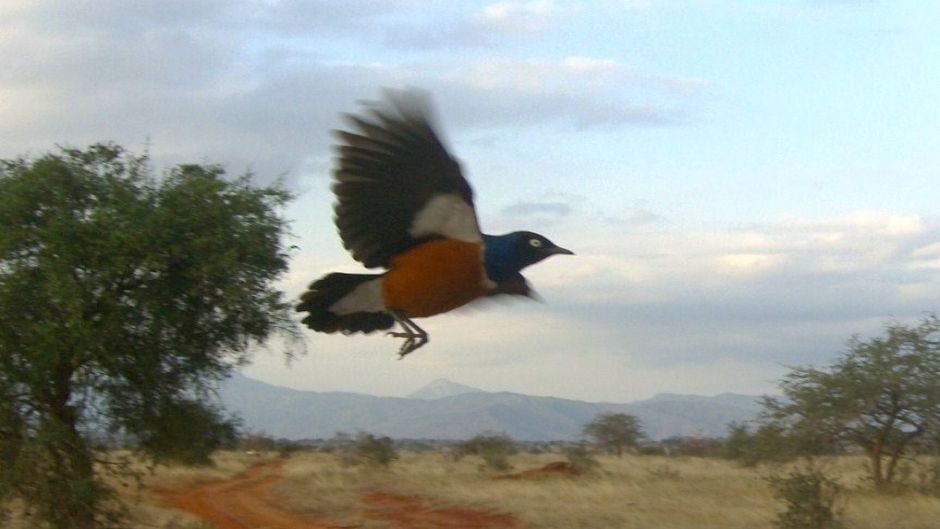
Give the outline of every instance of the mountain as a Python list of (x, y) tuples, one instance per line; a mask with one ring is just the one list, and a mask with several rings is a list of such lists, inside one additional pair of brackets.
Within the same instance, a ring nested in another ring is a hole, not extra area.
[(450, 381), (446, 379), (436, 379), (420, 389), (408, 395), (408, 398), (417, 399), (436, 399), (474, 392), (480, 392), (483, 390), (469, 386)]
[(273, 436), (291, 439), (332, 437), (338, 431), (350, 433), (361, 431), (398, 438), (427, 439), (465, 439), (487, 430), (504, 432), (516, 439), (533, 441), (572, 440), (580, 438), (582, 426), (600, 413), (619, 412), (638, 416), (645, 431), (653, 440), (685, 435), (720, 436), (725, 435), (727, 422), (753, 419), (759, 409), (754, 396), (726, 394), (710, 397), (665, 394), (632, 403), (598, 403), (504, 392), (488, 392), (447, 381), (435, 381), (406, 398), (374, 396), (354, 393), (302, 391), (276, 386), (236, 374), (219, 387), (220, 402), (229, 410), (242, 418), (248, 428)]

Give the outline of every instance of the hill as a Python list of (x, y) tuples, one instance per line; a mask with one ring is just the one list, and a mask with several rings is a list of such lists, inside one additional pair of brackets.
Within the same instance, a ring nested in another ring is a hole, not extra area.
[(653, 439), (693, 435), (716, 437), (725, 435), (727, 422), (751, 420), (759, 410), (756, 396), (726, 394), (710, 397), (690, 395), (661, 394), (650, 399), (628, 403), (599, 403), (505, 392), (487, 392), (445, 380), (437, 380), (406, 398), (374, 396), (354, 393), (303, 391), (272, 385), (237, 374), (220, 386), (219, 394), (224, 407), (242, 417), (247, 427), (273, 436), (291, 439), (328, 438), (340, 431), (351, 433), (361, 431), (398, 438), (425, 439), (465, 439), (487, 430), (504, 432), (516, 439), (538, 441), (578, 439), (583, 425), (599, 413), (620, 412), (635, 415), (641, 420), (645, 431)]

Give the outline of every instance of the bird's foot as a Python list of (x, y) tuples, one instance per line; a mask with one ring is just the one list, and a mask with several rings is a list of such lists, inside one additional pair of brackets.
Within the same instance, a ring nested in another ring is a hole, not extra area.
[(389, 311), (402, 328), (402, 332), (387, 332), (386, 335), (398, 338), (403, 338), (404, 342), (399, 349), (399, 360), (426, 344), (429, 341), (427, 333), (416, 324), (403, 313), (398, 311)]
[(387, 332), (386, 335), (398, 338), (403, 338), (404, 340), (399, 350), (398, 356), (399, 360), (426, 344), (428, 340), (427, 334), (423, 332), (419, 333), (409, 332)]

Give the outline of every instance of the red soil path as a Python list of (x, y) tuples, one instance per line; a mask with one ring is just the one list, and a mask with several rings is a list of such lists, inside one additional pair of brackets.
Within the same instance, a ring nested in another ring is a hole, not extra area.
[(386, 521), (398, 529), (505, 529), (519, 526), (518, 519), (509, 514), (458, 507), (431, 507), (427, 499), (418, 496), (397, 494), (385, 492), (374, 492), (364, 496), (363, 500), (368, 506), (365, 514), (368, 518)]
[(497, 476), (493, 479), (504, 480), (534, 480), (550, 478), (567, 477), (573, 477), (577, 476), (581, 473), (568, 462), (564, 461), (558, 461), (546, 464), (542, 467), (511, 474), (506, 474)]
[[(325, 520), (314, 519), (279, 505), (272, 491), (283, 478), (281, 472), (282, 461), (270, 463), (259, 463), (232, 479), (202, 484), (182, 490), (158, 492), (164, 504), (195, 515), (213, 524), (219, 529), (351, 529), (357, 526), (337, 525)], [(427, 498), (376, 491), (364, 495), (362, 516), (368, 520), (383, 521), (397, 529), (510, 529), (520, 526), (519, 520), (511, 515), (476, 509), (453, 507), (434, 507)]]
[(198, 485), (192, 488), (161, 493), (163, 501), (170, 506), (197, 516), (213, 524), (219, 529), (333, 529), (337, 527), (324, 522), (307, 518), (301, 514), (289, 511), (276, 504), (272, 492), (273, 487), (282, 479), (280, 469), (282, 462), (260, 463), (253, 466), (243, 473), (228, 480)]

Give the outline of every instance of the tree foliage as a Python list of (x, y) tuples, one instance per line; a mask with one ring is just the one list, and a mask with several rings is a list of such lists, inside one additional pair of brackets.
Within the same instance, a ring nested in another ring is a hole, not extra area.
[(131, 442), (156, 460), (207, 461), (209, 452), (234, 434), (231, 422), (203, 399), (210, 387), (246, 358), (248, 346), (279, 330), (292, 330), (287, 304), (272, 284), (286, 270), (288, 257), (283, 244), (287, 222), (278, 214), (290, 195), (279, 186), (253, 187), (247, 176), (229, 180), (220, 166), (180, 165), (161, 177), (154, 176), (145, 157), (131, 155), (116, 145), (98, 144), (83, 150), (63, 148), (36, 159), (7, 160), (0, 163), (0, 470), (0, 496), (19, 496), (53, 527), (88, 528), (99, 522), (107, 489), (95, 475), (92, 439), (106, 432)]
[(852, 338), (847, 352), (826, 369), (799, 367), (792, 370), (781, 382), (784, 399), (765, 398), (765, 418), (778, 425), (807, 446), (857, 446), (869, 456), (871, 479), (880, 488), (891, 484), (896, 476), (897, 464), (917, 441), (936, 435), (940, 424), (940, 321), (936, 315), (928, 315), (917, 326), (887, 325), (885, 335), (867, 340)]
[(624, 449), (637, 446), (640, 441), (645, 438), (639, 419), (631, 415), (620, 413), (604, 413), (598, 415), (591, 421), (583, 426), (583, 435), (599, 448), (622, 456)]
[(376, 436), (372, 434), (364, 432), (360, 432), (357, 436), (353, 448), (353, 453), (357, 460), (374, 467), (389, 467), (394, 460), (398, 459), (398, 455), (396, 450), (394, 441), (389, 436)]
[(778, 513), (773, 525), (779, 529), (841, 529), (843, 525), (840, 520), (838, 504), (844, 491), (840, 485), (817, 469), (801, 470), (795, 469), (785, 476), (769, 476), (767, 480), (775, 495), (785, 503), (785, 510)]
[(518, 449), (515, 441), (505, 433), (483, 432), (468, 440), (460, 442), (454, 446), (452, 453), (456, 460), (469, 455), (474, 455), (482, 458), (486, 467), (492, 470), (505, 471), (512, 468), (508, 460), (509, 456), (516, 454)]
[(754, 466), (761, 463), (784, 462), (803, 456), (814, 456), (839, 452), (839, 447), (829, 444), (822, 444), (794, 435), (778, 421), (767, 421), (752, 425), (734, 422), (728, 424), (728, 432), (723, 445), (723, 457), (737, 461), (745, 466)]

